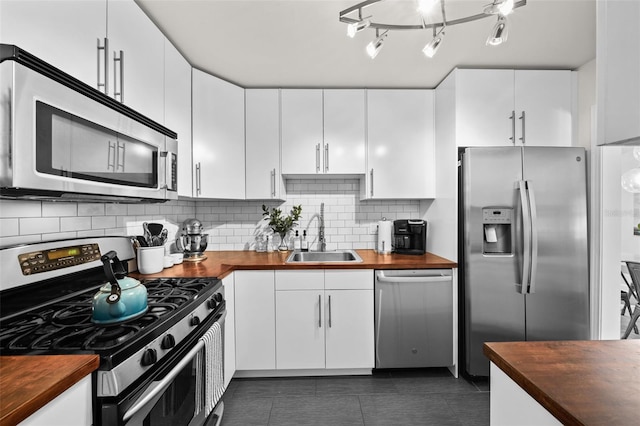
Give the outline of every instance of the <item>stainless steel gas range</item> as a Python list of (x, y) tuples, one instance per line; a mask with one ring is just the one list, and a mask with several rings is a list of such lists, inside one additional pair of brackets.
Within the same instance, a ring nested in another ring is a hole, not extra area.
[(125, 425), (191, 425), (218, 424), (222, 414), (222, 405), (219, 401), (224, 391), (223, 334), (226, 305), (221, 281), (216, 278), (160, 278), (141, 281), (147, 290), (148, 310), (133, 318), (104, 325), (92, 322), (92, 302), (96, 293), (107, 280), (100, 259), (103, 254), (113, 250), (124, 264), (135, 257), (130, 239), (126, 237), (102, 237), (39, 243), (0, 249), (1, 280), (0, 285), (0, 350), (3, 355), (68, 354), (92, 353), (100, 355), (100, 368), (92, 374), (94, 426)]

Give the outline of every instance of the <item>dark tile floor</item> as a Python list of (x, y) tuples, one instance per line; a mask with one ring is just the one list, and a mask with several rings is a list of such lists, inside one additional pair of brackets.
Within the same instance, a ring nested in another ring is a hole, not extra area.
[(276, 425), (281, 426), (321, 425), (326, 426), (349, 425), (399, 425), (476, 426), (489, 424), (489, 385), (487, 380), (469, 381), (462, 378), (456, 379), (445, 369), (430, 369), (398, 370), (376, 370), (372, 376), (351, 376), (249, 379), (233, 379), (223, 398), (225, 406), (222, 426)]

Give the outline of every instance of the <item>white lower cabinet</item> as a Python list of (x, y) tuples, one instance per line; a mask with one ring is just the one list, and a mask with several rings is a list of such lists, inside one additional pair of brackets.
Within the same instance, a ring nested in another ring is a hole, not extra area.
[(235, 373), (236, 367), (235, 322), (235, 297), (234, 274), (234, 273), (222, 279), (225, 300), (226, 302), (226, 316), (224, 326), (224, 378), (225, 388), (228, 386)]
[(276, 338), (275, 321), (275, 296), (274, 271), (234, 271), (235, 298), (236, 370), (272, 370), (276, 368), (275, 349)]
[(44, 426), (61, 425), (88, 426), (92, 425), (91, 376), (90, 374), (79, 381), (26, 419), (19, 423), (20, 426)]
[(374, 367), (373, 278), (373, 270), (299, 270), (297, 271), (276, 271), (276, 368), (284, 370), (289, 369), (369, 369)]

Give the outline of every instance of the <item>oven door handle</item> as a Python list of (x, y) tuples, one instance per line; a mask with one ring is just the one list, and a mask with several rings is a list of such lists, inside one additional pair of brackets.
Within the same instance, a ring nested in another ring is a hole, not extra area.
[(187, 366), (204, 346), (204, 341), (199, 340), (196, 344), (176, 366), (161, 380), (153, 382), (141, 397), (123, 416), (123, 421), (126, 422), (151, 401), (162, 394), (171, 384), (176, 376), (181, 372), (183, 368)]

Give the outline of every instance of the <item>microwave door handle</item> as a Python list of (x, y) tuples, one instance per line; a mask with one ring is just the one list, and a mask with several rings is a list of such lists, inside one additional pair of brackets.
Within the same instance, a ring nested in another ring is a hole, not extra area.
[(157, 397), (159, 397), (171, 384), (176, 376), (181, 372), (183, 368), (187, 366), (204, 346), (204, 341), (199, 340), (196, 344), (185, 356), (162, 380), (153, 382), (137, 402), (124, 414), (123, 419), (125, 422), (132, 418), (135, 414)]

